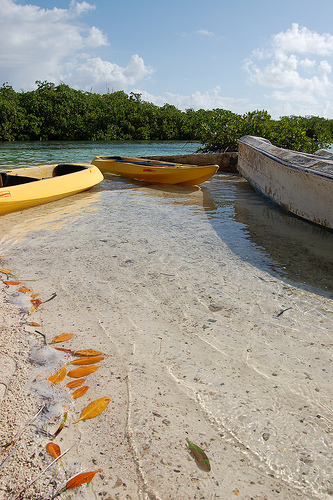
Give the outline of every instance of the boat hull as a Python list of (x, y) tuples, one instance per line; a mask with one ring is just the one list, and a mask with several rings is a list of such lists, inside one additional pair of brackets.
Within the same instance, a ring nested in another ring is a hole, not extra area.
[[(46, 165), (2, 171), (0, 173), (3, 179), (6, 179), (4, 186), (0, 188), (0, 214), (3, 214), (23, 209), (52, 201), (78, 193), (89, 189), (103, 180), (103, 176), (96, 166), (89, 165), (67, 164), (59, 164), (57, 165)], [(19, 181), (23, 183), (15, 185)]]
[(250, 136), (244, 136), (238, 142), (238, 170), (258, 192), (287, 211), (306, 220), (320, 225), (326, 228), (333, 229), (333, 161), (324, 157), (291, 151), (276, 147), (264, 139)]
[(99, 168), (101, 172), (153, 183), (172, 184), (176, 184), (192, 186), (200, 184), (212, 177), (218, 170), (218, 165), (207, 165), (203, 166), (191, 165), (186, 165), (138, 158), (116, 157), (106, 157), (98, 156), (93, 159), (91, 163)]

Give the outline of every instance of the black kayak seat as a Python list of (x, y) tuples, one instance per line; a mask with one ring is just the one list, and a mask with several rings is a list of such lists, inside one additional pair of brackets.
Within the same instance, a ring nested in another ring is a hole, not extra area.
[(120, 156), (102, 156), (104, 157), (99, 157), (100, 159), (105, 160), (115, 160), (120, 161), (124, 159)]
[[(32, 182), (40, 180), (41, 179), (26, 176), (22, 176), (9, 174), (5, 172), (0, 172), (0, 188), (5, 187), (9, 187)], [(58, 164), (53, 170), (52, 175), (55, 176), (60, 176), (84, 170), (88, 167), (81, 165)]]
[(58, 164), (54, 169), (52, 175), (55, 176), (59, 176), (66, 175), (72, 173), (81, 171), (86, 169), (87, 167), (82, 165), (64, 164)]
[(4, 172), (0, 172), (0, 179), (1, 177), (0, 183), (0, 187), (9, 187), (13, 186), (27, 183), (36, 181), (40, 179), (38, 179), (25, 176), (19, 176), (8, 174)]
[(123, 157), (117, 156), (106, 156), (104, 157), (99, 157), (100, 160), (114, 160), (118, 163), (135, 164), (135, 165), (151, 167), (164, 166), (168, 167), (172, 167), (174, 163), (158, 161), (156, 162), (153, 160), (146, 159), (138, 160), (127, 159)]

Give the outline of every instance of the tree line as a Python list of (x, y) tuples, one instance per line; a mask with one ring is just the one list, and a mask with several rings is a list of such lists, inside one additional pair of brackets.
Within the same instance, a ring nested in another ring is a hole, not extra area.
[(76, 90), (63, 83), (56, 85), (50, 82), (36, 81), (37, 90), (17, 92), (6, 82), (0, 88), (0, 141), (25, 141), (48, 140), (87, 141), (108, 140), (146, 140), (159, 141), (164, 140), (197, 141), (202, 144), (201, 152), (212, 152), (237, 151), (237, 139), (246, 134), (264, 137), (277, 146), (300, 151), (311, 152), (327, 147), (333, 143), (333, 120), (312, 116), (284, 116), (274, 121), (266, 110), (251, 111), (242, 115), (221, 109), (195, 111), (191, 109), (182, 111), (169, 104), (160, 107), (151, 103), (143, 101), (140, 94), (134, 93), (127, 94), (123, 91), (101, 94)]

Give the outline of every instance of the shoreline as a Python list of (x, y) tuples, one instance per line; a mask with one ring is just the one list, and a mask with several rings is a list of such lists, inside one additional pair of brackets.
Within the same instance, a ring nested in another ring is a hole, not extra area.
[(198, 153), (178, 155), (168, 155), (148, 156), (145, 157), (149, 159), (154, 159), (160, 161), (165, 161), (173, 163), (196, 165), (202, 166), (204, 165), (215, 164), (219, 165), (218, 173), (231, 173), (240, 175), (237, 167), (238, 161), (238, 152), (227, 152), (223, 153)]
[[(1, 335), (0, 340), (0, 399), (1, 405), (0, 448), (0, 462), (2, 466), (0, 473), (0, 490), (6, 496), (2, 498), (12, 498), (22, 490), (26, 484), (34, 479), (45, 466), (45, 459), (40, 456), (41, 448), (39, 439), (36, 435), (33, 427), (28, 424), (41, 408), (42, 403), (30, 389), (32, 366), (30, 361), (32, 329), (27, 324), (24, 317), (16, 306), (8, 302), (8, 291), (0, 279), (0, 307), (1, 311), (0, 324)], [(43, 481), (52, 481), (52, 474), (48, 473), (43, 479), (38, 492), (43, 493)], [(36, 491), (29, 490), (24, 498), (32, 500), (36, 498)]]
[[(229, 498), (264, 500), (329, 499), (332, 492), (330, 483), (331, 455), (330, 361), (333, 301), (291, 285), (242, 260), (231, 251), (203, 216), (201, 191), (175, 193), (141, 187), (134, 190), (104, 191), (67, 200), (29, 210), (24, 218), (19, 213), (6, 216), (1, 243), (2, 267), (12, 269), (14, 278), (23, 283), (0, 289), (2, 300), (8, 299), (24, 284), (43, 302), (29, 315), (19, 313), (12, 304), (4, 303), (2, 350), (10, 348), (19, 368), (6, 395), (6, 427), (2, 427), (2, 439), (12, 439), (51, 397), (42, 379), (72, 359), (51, 356), (54, 347), (43, 348), (43, 336), (34, 333), (36, 329), (44, 334), (48, 344), (60, 333), (72, 333), (73, 337), (58, 347), (74, 350), (93, 348), (106, 354), (98, 370), (85, 378), (89, 389), (85, 395), (70, 404), (62, 388), (71, 380), (66, 377), (51, 394), (52, 405), (33, 423), (53, 434), (58, 429), (66, 406), (69, 415), (66, 425), (55, 440), (63, 451), (72, 448), (63, 458), (64, 469), (56, 464), (26, 492), (26, 498), (36, 499), (38, 493), (47, 500), (72, 476), (80, 472), (100, 470), (90, 484), (62, 494), (63, 499), (174, 500)], [(53, 460), (44, 451), (49, 439), (34, 432), (31, 426), (20, 442), (23, 452), (14, 455), (1, 474), (1, 484), (24, 486)], [(94, 418), (76, 423), (87, 404), (103, 396), (112, 399), (104, 412)], [(189, 451), (187, 439), (204, 450), (211, 462), (211, 472), (200, 469)], [(42, 327), (29, 327), (26, 322), (38, 322)], [(15, 500), (13, 491), (4, 500)], [(184, 214), (188, 223), (184, 232)]]
[[(57, 464), (44, 473), (42, 473), (53, 460), (45, 450), (45, 444), (51, 441), (36, 430), (44, 427), (50, 432), (57, 428), (63, 417), (63, 411), (59, 410), (58, 392), (53, 395), (54, 400), (50, 403), (48, 390), (44, 387), (38, 391), (34, 385), (36, 375), (45, 372), (47, 376), (70, 359), (60, 355), (55, 361), (50, 353), (53, 346), (43, 346), (43, 341), (34, 333), (37, 327), (28, 324), (37, 320), (43, 322), (47, 313), (43, 308), (31, 314), (10, 303), (11, 296), (18, 294), (0, 283), (0, 306), (3, 313), (1, 320), (2, 340), (0, 346), (1, 363), (7, 368), (0, 373), (0, 386), (6, 383), (6, 389), (1, 395), (2, 420), (0, 430), (0, 442), (2, 446), (1, 461), (7, 459), (0, 474), (0, 491), (5, 492), (4, 500), (13, 500), (21, 491), (25, 500), (35, 500), (37, 495), (44, 500), (50, 499), (69, 478), (83, 471), (92, 470), (99, 470), (105, 452), (101, 451), (105, 437), (113, 437), (112, 455), (116, 455), (119, 462), (111, 466), (113, 481), (105, 481), (105, 465), (90, 485), (90, 492), (83, 486), (63, 493), (61, 497), (71, 499), (85, 498), (92, 499), (103, 497), (111, 500), (113, 492), (117, 492), (117, 499), (192, 499), (192, 494), (181, 493), (178, 498), (175, 488), (170, 495), (158, 495), (155, 488), (151, 489), (139, 464), (150, 448), (148, 436), (143, 436), (143, 452), (135, 442), (135, 426), (128, 421), (135, 420), (135, 409), (129, 410), (128, 403), (139, 404), (138, 396), (131, 393), (127, 378), (138, 370), (134, 367), (114, 366), (114, 359), (111, 373), (120, 383), (122, 389), (115, 390), (114, 379), (112, 383), (112, 403), (116, 400), (127, 399), (118, 418), (109, 414), (103, 424), (96, 419), (89, 421), (89, 427), (74, 434), (72, 424), (79, 414), (68, 399), (60, 402), (72, 405), (68, 409), (72, 422), (66, 424), (59, 439), (50, 440), (61, 444), (61, 452), (73, 448), (63, 460), (67, 473)], [(253, 470), (241, 443), (227, 432), (219, 436), (224, 438), (224, 466), (227, 470), (231, 462), (237, 463), (237, 477), (230, 471), (225, 479), (224, 489), (229, 484), (229, 493), (243, 499), (258, 498), (280, 498), (282, 492), (284, 499), (292, 500), (316, 498), (302, 493), (267, 475), (264, 470)], [(194, 465), (196, 461), (178, 435), (180, 450), (173, 452), (171, 456), (178, 455), (178, 461), (161, 459), (162, 466), (172, 467), (177, 475), (183, 476), (184, 458), (189, 468), (191, 481), (208, 487), (207, 474)], [(173, 416), (157, 407), (153, 414), (155, 433), (159, 432), (161, 426), (167, 429), (171, 427), (176, 435), (179, 415)], [(200, 444), (212, 447), (215, 439), (206, 424), (195, 432), (205, 438)], [(55, 346), (73, 347), (73, 342), (63, 342)], [(44, 406), (48, 406), (44, 419), (38, 417)], [(191, 409), (185, 406), (182, 410), (184, 420)], [(13, 441), (14, 445), (4, 451), (3, 444)], [(48, 350), (45, 359), (41, 353), (44, 347)], [(82, 344), (78, 337), (74, 342), (76, 347)], [(38, 330), (46, 330), (45, 325), (39, 325)], [(250, 486), (251, 496), (245, 493)], [(210, 494), (200, 498), (212, 498)], [(145, 399), (144, 391), (139, 397)], [(109, 350), (106, 356), (113, 356)], [(48, 418), (51, 426), (46, 425)], [(129, 374), (124, 377), (124, 370)]]

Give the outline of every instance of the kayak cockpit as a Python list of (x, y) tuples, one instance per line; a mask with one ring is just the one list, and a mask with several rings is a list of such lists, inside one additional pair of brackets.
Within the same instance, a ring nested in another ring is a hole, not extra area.
[(4, 172), (0, 172), (0, 188), (5, 187), (9, 187), (13, 186), (27, 183), (39, 180), (39, 179), (34, 178), (25, 176), (19, 176), (8, 174)]
[[(5, 187), (10, 187), (14, 186), (28, 183), (40, 180), (42, 178), (38, 178), (26, 176), (16, 175), (12, 173), (0, 172), (0, 188)], [(80, 165), (62, 164), (58, 164), (53, 168), (52, 173), (52, 177), (56, 177), (61, 176), (80, 171), (87, 169), (87, 166)]]
[(53, 170), (52, 177), (66, 175), (68, 174), (81, 171), (87, 169), (87, 165), (64, 164), (63, 164), (58, 164)]

